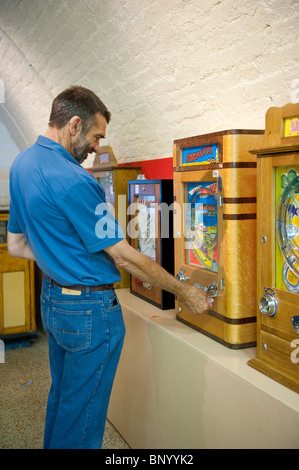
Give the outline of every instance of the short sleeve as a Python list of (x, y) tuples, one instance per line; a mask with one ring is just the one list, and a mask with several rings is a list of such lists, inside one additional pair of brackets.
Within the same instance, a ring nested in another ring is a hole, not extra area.
[(14, 233), (17, 234), (22, 233), (22, 229), (21, 228), (12, 204), (11, 202), (10, 204), (9, 218), (8, 220), (7, 229), (10, 233)]
[(64, 214), (73, 226), (86, 248), (88, 252), (93, 253), (100, 251), (120, 241), (124, 238), (123, 232), (117, 220), (105, 200), (104, 192), (96, 181), (85, 181), (79, 182), (70, 189), (67, 192), (57, 203), (58, 207)]

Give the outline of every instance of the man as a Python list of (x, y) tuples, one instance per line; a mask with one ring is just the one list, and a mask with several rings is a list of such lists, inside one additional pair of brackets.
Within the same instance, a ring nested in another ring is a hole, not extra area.
[(52, 381), (48, 400), (44, 441), (44, 448), (100, 448), (102, 441), (109, 398), (122, 346), (125, 332), (121, 309), (112, 284), (120, 280), (117, 264), (144, 281), (173, 293), (196, 315), (211, 308), (213, 303), (202, 290), (180, 282), (168, 273), (159, 265), (135, 250), (128, 244), (117, 222), (105, 204), (104, 191), (94, 178), (80, 166), (90, 152), (98, 152), (100, 139), (105, 137), (106, 127), (110, 120), (110, 113), (101, 101), (92, 91), (76, 86), (68, 89), (59, 94), (53, 102), (48, 129), (44, 136), (39, 136), (36, 143), (17, 157), (12, 165), (10, 175), (10, 191), (11, 201), (8, 228), (8, 251), (13, 256), (35, 260), (44, 274), (41, 298), (41, 309), (44, 328), (49, 334), (49, 353)]

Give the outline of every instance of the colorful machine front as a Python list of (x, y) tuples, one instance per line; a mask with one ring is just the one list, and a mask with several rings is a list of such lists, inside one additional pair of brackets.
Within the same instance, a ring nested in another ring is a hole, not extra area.
[[(130, 244), (140, 252), (159, 264), (170, 273), (174, 275), (173, 248), (173, 217), (172, 213), (173, 191), (173, 180), (137, 180), (128, 182), (129, 210), (130, 221), (128, 227)], [(174, 307), (174, 296), (160, 288), (145, 282), (131, 274), (130, 279), (130, 289), (131, 293), (149, 302), (162, 309), (170, 309)]]
[(258, 156), (258, 204), (257, 255), (258, 260), (257, 279), (258, 313), (257, 330), (257, 357), (249, 361), (249, 365), (295, 391), (299, 393), (299, 104), (290, 104), (280, 108), (270, 108), (266, 115), (266, 126), (265, 139), (261, 148), (252, 152)]
[(257, 130), (228, 130), (174, 141), (174, 190), (176, 207), (174, 220), (175, 246), (175, 272), (178, 279), (204, 289), (214, 298), (213, 311), (199, 315), (192, 315), (182, 303), (176, 301), (177, 319), (228, 347), (236, 349), (256, 345), (256, 158), (248, 150), (261, 143), (265, 131)]

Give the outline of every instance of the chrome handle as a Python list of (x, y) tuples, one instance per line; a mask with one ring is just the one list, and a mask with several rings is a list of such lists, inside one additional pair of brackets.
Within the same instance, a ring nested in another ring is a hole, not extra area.
[(294, 331), (298, 334), (299, 334), (299, 317), (298, 315), (296, 316), (291, 317), (291, 320)]
[(275, 292), (273, 289), (265, 287), (265, 289), (264, 287), (265, 292), (264, 296), (260, 299), (259, 304), (259, 308), (262, 314), (272, 317), (276, 316), (277, 312), (277, 301), (275, 297)]
[(152, 288), (152, 285), (151, 284), (146, 282), (142, 282), (143, 287), (149, 290), (153, 289)]
[[(207, 292), (208, 296), (211, 297), (217, 297), (218, 286), (217, 285), (216, 281), (214, 281), (214, 283), (204, 287), (200, 284), (198, 283), (196, 283), (193, 285)], [(186, 282), (191, 277), (187, 277), (185, 274), (186, 270), (184, 268), (180, 268), (180, 270), (178, 274), (176, 275), (176, 279), (177, 279), (182, 282)]]
[(190, 278), (191, 277), (186, 277), (185, 272), (187, 271), (183, 268), (180, 268), (180, 270), (178, 274), (176, 275), (176, 279), (177, 279), (182, 282), (186, 282), (188, 278), (189, 280)]
[(216, 281), (214, 281), (214, 283), (204, 287), (201, 284), (197, 283), (196, 283), (193, 285), (207, 292), (208, 297), (212, 297), (213, 298), (217, 297), (218, 291), (218, 287)]

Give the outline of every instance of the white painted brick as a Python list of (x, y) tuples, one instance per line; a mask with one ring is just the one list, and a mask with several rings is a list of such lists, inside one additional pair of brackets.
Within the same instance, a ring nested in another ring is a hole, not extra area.
[(71, 84), (81, 84), (94, 90), (112, 111), (112, 120), (108, 128), (106, 143), (111, 144), (119, 162), (172, 156), (172, 139), (235, 127), (263, 128), (265, 113), (269, 106), (280, 106), (290, 101), (293, 81), (299, 78), (298, 55), (298, 2), (294, 0), (254, 0), (250, 2), (191, 0), (97, 0), (0, 0), (0, 77), (5, 83), (5, 105), (16, 120), (30, 143), (34, 142), (38, 133), (43, 132), (47, 124), (52, 97)]

